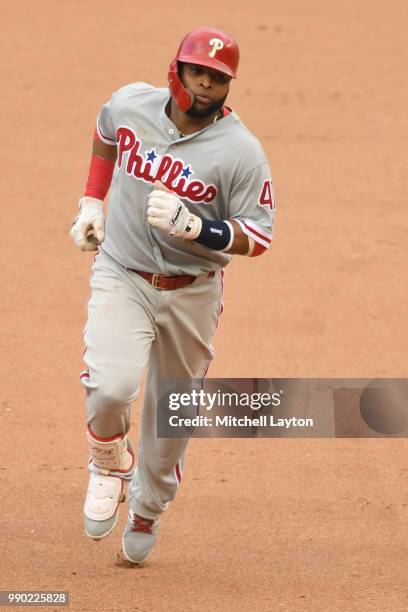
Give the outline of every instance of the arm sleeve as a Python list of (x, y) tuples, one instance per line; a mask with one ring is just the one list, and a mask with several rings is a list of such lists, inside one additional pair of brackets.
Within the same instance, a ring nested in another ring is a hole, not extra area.
[(269, 248), (273, 237), (273, 227), (275, 215), (275, 203), (271, 176), (268, 162), (266, 161), (260, 163), (240, 177), (232, 186), (229, 202), (229, 218), (238, 222), (244, 233), (258, 244), (265, 248)]

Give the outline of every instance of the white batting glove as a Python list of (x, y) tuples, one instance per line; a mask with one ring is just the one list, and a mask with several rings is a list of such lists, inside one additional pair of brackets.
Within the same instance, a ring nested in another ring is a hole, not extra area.
[(85, 196), (79, 200), (79, 214), (74, 220), (71, 228), (70, 233), (76, 245), (83, 251), (94, 251), (98, 249), (98, 245), (104, 240), (104, 228), (103, 201), (92, 197)]
[(160, 189), (156, 189), (150, 192), (147, 212), (149, 224), (167, 233), (168, 235), (175, 236), (190, 240), (197, 238), (201, 231), (202, 226), (202, 222), (200, 218), (190, 212), (186, 205), (179, 200), (174, 194)]

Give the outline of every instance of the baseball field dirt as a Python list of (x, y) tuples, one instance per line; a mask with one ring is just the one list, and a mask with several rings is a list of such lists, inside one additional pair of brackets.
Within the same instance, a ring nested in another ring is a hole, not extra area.
[[(229, 103), (263, 144), (272, 168), (278, 210), (275, 239), (270, 253), (253, 260), (235, 257), (225, 275), (225, 307), (215, 340), (216, 357), (208, 375), (216, 377), (408, 377), (407, 275), (408, 189), (406, 177), (408, 130), (406, 65), (408, 5), (404, 0), (292, 0), (189, 3), (176, 0), (170, 3), (105, 2), (69, 0), (2, 0), (0, 8), (2, 72), (1, 275), (0, 518), (0, 590), (70, 591), (70, 610), (141, 611), (217, 610), (402, 612), (408, 609), (407, 561), (408, 472), (406, 439), (193, 439), (188, 448), (184, 479), (177, 499), (163, 518), (159, 542), (143, 569), (125, 568), (117, 564), (121, 528), (100, 544), (87, 540), (82, 531), (82, 507), (87, 480), (84, 395), (79, 380), (92, 255), (77, 251), (68, 233), (86, 178), (96, 115), (102, 103), (121, 85), (138, 80), (165, 86), (168, 66), (184, 33), (200, 25), (212, 25), (230, 32), (239, 42), (242, 56), (238, 79), (232, 86)], [(132, 439), (137, 444), (138, 402), (134, 409)]]

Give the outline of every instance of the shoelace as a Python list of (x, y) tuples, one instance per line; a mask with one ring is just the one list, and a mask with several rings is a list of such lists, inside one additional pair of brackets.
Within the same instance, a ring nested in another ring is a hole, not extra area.
[(154, 527), (155, 520), (149, 519), (144, 518), (134, 513), (131, 519), (132, 523), (132, 531), (135, 531), (147, 533), (152, 533), (153, 525)]

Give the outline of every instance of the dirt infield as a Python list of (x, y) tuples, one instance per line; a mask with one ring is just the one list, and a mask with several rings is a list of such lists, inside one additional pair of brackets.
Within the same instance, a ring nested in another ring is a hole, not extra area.
[[(103, 543), (89, 542), (82, 533), (82, 503), (87, 480), (84, 400), (78, 377), (82, 364), (82, 333), (92, 257), (76, 251), (67, 233), (86, 179), (94, 122), (100, 105), (122, 84), (142, 80), (162, 86), (181, 35), (199, 25), (213, 25), (231, 32), (240, 43), (242, 62), (228, 102), (264, 144), (273, 171), (278, 207), (276, 238), (270, 253), (253, 261), (236, 257), (226, 273), (225, 309), (216, 338), (216, 357), (209, 374), (214, 377), (406, 377), (408, 347), (406, 237), (408, 229), (406, 165), (408, 156), (407, 65), (406, 29), (408, 6), (406, 0), (275, 0), (205, 2), (202, 7), (178, 0), (165, 4), (84, 0), (2, 0), (0, 7), (1, 49), (6, 66), (2, 78), (2, 199), (0, 259), (2, 274), (1, 322), (0, 473), (1, 494), (0, 590), (69, 590), (72, 610), (163, 610), (404, 611), (408, 609), (407, 560), (407, 442), (402, 439), (193, 440), (188, 448), (185, 477), (177, 499), (163, 518), (160, 542), (143, 569), (125, 569), (114, 562), (120, 546), (120, 529)], [(133, 441), (137, 440), (138, 406), (134, 407)]]

